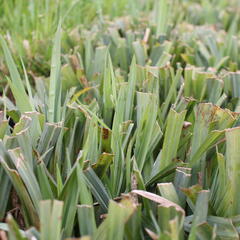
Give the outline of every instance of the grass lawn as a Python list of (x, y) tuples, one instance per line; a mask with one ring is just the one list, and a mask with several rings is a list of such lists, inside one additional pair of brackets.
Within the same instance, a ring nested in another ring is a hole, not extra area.
[(139, 240), (149, 239), (156, 240), (238, 240), (240, 232), (240, 136), (240, 0), (27, 0), (0, 0), (0, 239), (8, 240)]

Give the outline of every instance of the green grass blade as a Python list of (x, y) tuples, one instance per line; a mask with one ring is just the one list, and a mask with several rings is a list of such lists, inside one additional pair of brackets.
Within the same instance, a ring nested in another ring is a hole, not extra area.
[(61, 81), (60, 77), (61, 63), (61, 26), (60, 22), (55, 36), (53, 48), (52, 52), (51, 67), (50, 82), (49, 89), (48, 110), (48, 121), (51, 122), (57, 122), (61, 120), (60, 117), (61, 108), (60, 110), (61, 102)]

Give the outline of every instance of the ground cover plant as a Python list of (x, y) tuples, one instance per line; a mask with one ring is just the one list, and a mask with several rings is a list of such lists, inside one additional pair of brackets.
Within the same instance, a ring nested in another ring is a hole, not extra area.
[(240, 40), (240, 4), (238, 0), (81, 0), (47, 1), (0, 0), (0, 205), (0, 239), (29, 239), (50, 240), (67, 239), (98, 240), (127, 239), (180, 240), (239, 239), (240, 227), (240, 194), (239, 190), (240, 174), (240, 124), (239, 120), (240, 106)]

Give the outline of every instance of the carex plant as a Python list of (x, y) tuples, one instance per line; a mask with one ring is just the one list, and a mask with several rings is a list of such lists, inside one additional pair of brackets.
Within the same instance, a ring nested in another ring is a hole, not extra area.
[[(239, 152), (240, 137), (239, 118), (240, 98), (239, 47), (239, 1), (192, 0), (120, 1), (118, 7), (114, 1), (59, 1), (56, 8), (52, 0), (40, 5), (35, 1), (0, 1), (0, 17), (3, 21), (0, 40), (2, 49), (0, 63), (1, 89), (0, 138), (0, 236), (4, 239), (32, 239), (49, 240), (74, 238), (85, 239), (180, 239), (239, 239), (240, 213), (238, 183), (240, 179)], [(12, 7), (15, 20), (10, 19)], [(80, 9), (85, 9), (85, 13), (78, 14)], [(21, 27), (17, 28), (17, 21)]]

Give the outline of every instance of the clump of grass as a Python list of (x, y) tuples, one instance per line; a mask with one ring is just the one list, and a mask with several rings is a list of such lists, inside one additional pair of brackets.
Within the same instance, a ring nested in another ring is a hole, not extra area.
[[(58, 1), (56, 9), (54, 1), (46, 1), (41, 7), (37, 2), (13, 1), (0, 1), (0, 19), (5, 23), (0, 40), (2, 48), (0, 64), (2, 87), (0, 121), (0, 237), (12, 239), (67, 239), (77, 237), (81, 239), (180, 239), (239, 239), (239, 208), (237, 183), (239, 179), (239, 96), (239, 19), (238, 14), (239, 6), (237, 1), (131, 1), (121, 0), (117, 7), (112, 0), (98, 1)], [(10, 20), (10, 10), (14, 6), (15, 21)], [(79, 15), (79, 9), (89, 14)], [(192, 8), (198, 8), (194, 15)]]

